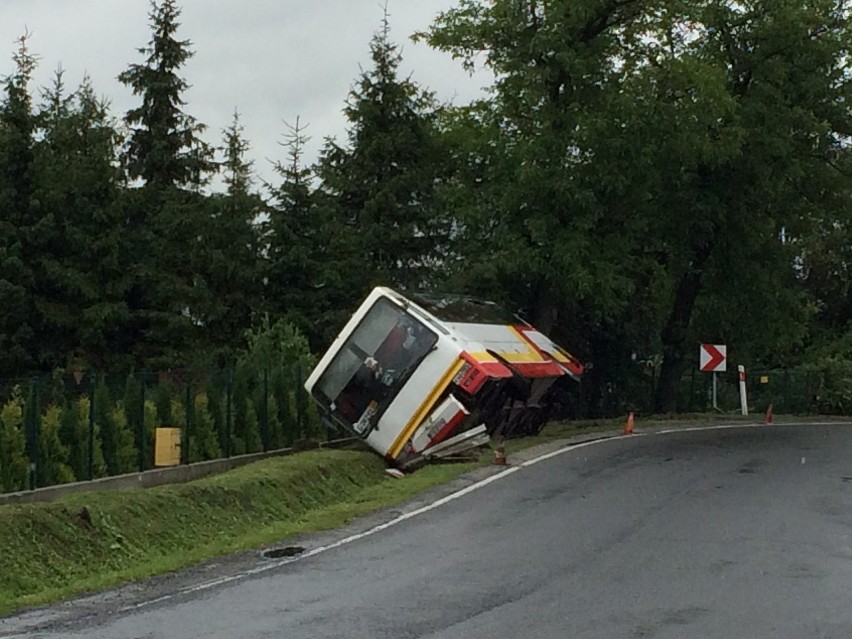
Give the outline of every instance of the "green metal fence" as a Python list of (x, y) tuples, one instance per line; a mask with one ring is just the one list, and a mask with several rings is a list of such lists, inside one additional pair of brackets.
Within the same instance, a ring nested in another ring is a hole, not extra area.
[(250, 367), (210, 371), (137, 372), (128, 375), (112, 376), (80, 371), (21, 379), (0, 381), (0, 494), (151, 469), (154, 465), (156, 428), (173, 427), (181, 430), (180, 464), (285, 448), (299, 444), (301, 440), (331, 439), (342, 435), (323, 426), (303, 386), (305, 371), (296, 365), (290, 369), (254, 370)]

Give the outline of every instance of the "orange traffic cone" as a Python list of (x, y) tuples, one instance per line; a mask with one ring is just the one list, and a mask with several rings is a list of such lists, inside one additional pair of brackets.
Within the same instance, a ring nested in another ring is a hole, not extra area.
[(634, 421), (634, 413), (631, 411), (628, 416), (624, 429), (624, 433), (625, 435), (629, 434), (633, 434), (635, 422)]
[(507, 460), (505, 454), (504, 438), (500, 437), (497, 445), (494, 451), (495, 456), (493, 464), (497, 465), (507, 465)]
[(773, 406), (774, 405), (770, 404), (767, 409), (763, 423), (765, 425), (771, 425), (773, 422)]

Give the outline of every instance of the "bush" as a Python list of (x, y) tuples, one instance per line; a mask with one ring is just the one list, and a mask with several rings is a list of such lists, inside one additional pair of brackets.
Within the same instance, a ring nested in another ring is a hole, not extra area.
[(75, 475), (68, 463), (69, 447), (63, 444), (59, 434), (62, 427), (62, 410), (56, 406), (50, 406), (41, 420), (37, 443), (37, 485), (41, 487), (71, 482), (75, 480)]
[(817, 365), (820, 381), (815, 397), (817, 411), (822, 414), (847, 415), (852, 414), (852, 361), (839, 356), (822, 358)]
[(0, 412), (0, 488), (4, 492), (14, 492), (26, 488), (29, 464), (25, 452), (26, 443), (23, 428), (23, 401), (17, 388), (12, 398), (5, 404)]
[[(68, 463), (76, 480), (80, 481), (89, 479), (89, 443), (90, 433), (89, 418), (90, 402), (88, 396), (75, 401), (68, 401), (61, 407), (59, 440), (68, 448)], [(104, 461), (102, 446), (99, 433), (99, 427), (95, 425), (93, 451), (92, 478), (102, 477), (106, 475), (106, 465)]]
[(103, 455), (109, 476), (127, 473), (135, 470), (138, 457), (138, 452), (134, 444), (133, 434), (128, 426), (127, 419), (124, 413), (123, 407), (114, 405), (105, 382), (101, 380), (95, 391), (95, 417), (96, 423), (99, 428), (103, 449)]
[(238, 365), (235, 371), (233, 389), (233, 434), (231, 452), (236, 455), (261, 451), (262, 446), (256, 409), (250, 395), (248, 376), (248, 367), (244, 365)]
[(221, 451), (213, 418), (208, 408), (209, 402), (207, 394), (199, 394), (195, 398), (192, 429), (190, 441), (190, 462), (216, 459), (221, 457)]

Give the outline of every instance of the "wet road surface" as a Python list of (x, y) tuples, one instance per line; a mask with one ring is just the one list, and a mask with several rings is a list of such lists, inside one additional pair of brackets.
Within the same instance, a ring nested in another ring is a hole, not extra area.
[[(380, 532), (258, 574), (128, 611), (84, 618), (28, 632), (20, 636), (49, 638), (152, 639), (310, 638), (337, 637), (390, 638), (678, 638), (850, 638), (852, 628), (852, 427), (845, 425), (777, 426), (660, 434), (615, 439), (554, 456)], [(15, 626), (0, 622), (0, 636)]]

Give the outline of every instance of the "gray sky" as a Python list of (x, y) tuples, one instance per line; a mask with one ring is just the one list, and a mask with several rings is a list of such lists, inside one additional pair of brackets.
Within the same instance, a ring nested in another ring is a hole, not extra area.
[[(222, 129), (230, 124), (235, 107), (240, 113), (256, 171), (263, 178), (274, 179), (269, 160), (284, 160), (286, 151), (279, 145), (286, 131), (285, 122), (294, 123), (298, 115), (312, 138), (306, 149), (306, 160), (313, 161), (326, 136), (345, 137), (345, 123), (342, 110), (348, 91), (363, 68), (369, 68), (369, 40), (380, 26), (382, 11), (380, 0), (182, 0), (179, 38), (191, 40), (195, 54), (183, 69), (183, 76), (192, 86), (185, 96), (186, 111), (208, 126), (206, 141), (219, 145)], [(41, 58), (32, 90), (48, 85), (56, 68), (62, 65), (69, 90), (77, 87), (85, 72), (91, 76), (96, 93), (109, 99), (113, 116), (120, 117), (139, 101), (115, 77), (130, 64), (144, 61), (136, 50), (149, 42), (149, 0), (2, 0), (0, 27), (0, 76), (10, 74), (17, 39), (28, 30), (30, 50)], [(388, 0), (392, 40), (402, 46), (402, 72), (436, 93), (441, 101), (462, 104), (479, 95), (490, 79), (484, 72), (470, 78), (459, 63), (421, 43), (416, 45), (407, 38), (414, 31), (426, 28), (437, 13), (454, 5), (453, 0)]]

